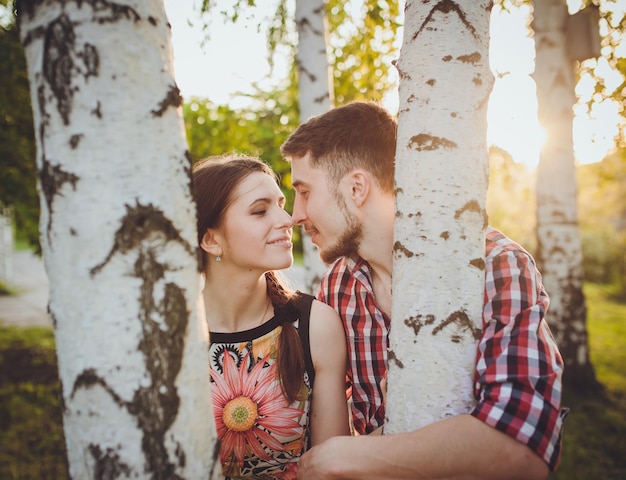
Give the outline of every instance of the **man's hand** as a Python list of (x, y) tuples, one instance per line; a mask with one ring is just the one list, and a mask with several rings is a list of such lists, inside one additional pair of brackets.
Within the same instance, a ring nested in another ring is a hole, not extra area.
[(309, 450), (300, 458), (297, 478), (300, 480), (329, 480), (341, 478), (335, 475), (339, 466), (335, 464), (337, 460), (343, 458), (342, 450), (345, 450), (345, 440), (350, 440), (352, 437), (345, 436), (341, 437), (333, 437)]

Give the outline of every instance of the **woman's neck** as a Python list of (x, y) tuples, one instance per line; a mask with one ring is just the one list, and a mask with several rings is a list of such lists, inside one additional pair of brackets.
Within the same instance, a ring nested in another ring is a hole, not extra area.
[(265, 274), (257, 278), (238, 278), (229, 277), (227, 281), (223, 278), (216, 278), (207, 273), (205, 277), (205, 284), (202, 292), (209, 331), (217, 332), (230, 333), (248, 330), (257, 327), (273, 316), (273, 307), (267, 293)]

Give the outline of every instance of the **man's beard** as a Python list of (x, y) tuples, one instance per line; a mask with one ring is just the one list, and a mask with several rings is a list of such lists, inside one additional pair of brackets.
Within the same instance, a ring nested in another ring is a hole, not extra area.
[(341, 257), (349, 257), (357, 254), (361, 241), (363, 230), (361, 223), (350, 216), (346, 209), (342, 209), (347, 223), (346, 229), (342, 233), (335, 243), (322, 250), (318, 251), (323, 262), (330, 264)]

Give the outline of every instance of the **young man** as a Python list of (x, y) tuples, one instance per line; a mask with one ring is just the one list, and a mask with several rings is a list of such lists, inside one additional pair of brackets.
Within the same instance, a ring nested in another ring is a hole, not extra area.
[(318, 298), (334, 307), (340, 314), (347, 334), (354, 426), (359, 436), (329, 439), (302, 457), (298, 477), (306, 480), (344, 478), (360, 479), (473, 478), (533, 479), (546, 477), (557, 466), (560, 456), (562, 423), (565, 413), (560, 410), (562, 359), (544, 319), (549, 301), (532, 257), (518, 245), (494, 229), (488, 228), (486, 241), (485, 300), (483, 314), (483, 335), (479, 343), (475, 376), (476, 407), (466, 414), (437, 422), (416, 431), (393, 435), (368, 435), (384, 423), (384, 407), (380, 382), (385, 376), (391, 305), (393, 222), (395, 210), (394, 186), (394, 165), (397, 127), (395, 119), (377, 104), (356, 102), (332, 110), (301, 125), (280, 148), (283, 156), (291, 162), (293, 186), (296, 192), (293, 220), (311, 234), (323, 260), (333, 265), (321, 282)]

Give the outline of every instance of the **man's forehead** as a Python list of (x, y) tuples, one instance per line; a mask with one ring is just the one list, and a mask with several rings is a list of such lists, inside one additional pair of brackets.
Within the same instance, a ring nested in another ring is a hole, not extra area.
[(301, 159), (291, 162), (291, 172), (292, 184), (294, 187), (299, 186), (304, 186), (312, 184), (312, 183), (325, 182), (327, 178), (327, 173), (324, 168), (317, 167), (313, 167), (309, 161), (304, 157)]

